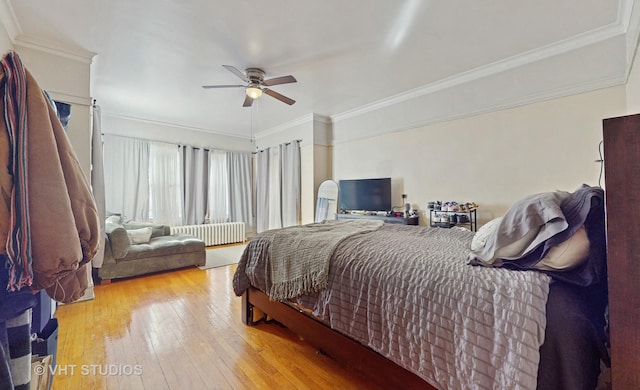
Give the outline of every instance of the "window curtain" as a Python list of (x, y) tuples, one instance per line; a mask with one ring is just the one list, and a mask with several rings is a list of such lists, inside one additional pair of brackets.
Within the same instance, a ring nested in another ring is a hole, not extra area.
[(257, 164), (257, 208), (256, 212), (257, 222), (257, 232), (299, 224), (300, 204), (300, 149), (299, 140), (286, 144), (282, 144), (278, 147), (271, 147), (258, 153)]
[(268, 187), (269, 179), (269, 154), (268, 150), (263, 150), (258, 152), (256, 160), (257, 169), (256, 186), (256, 232), (258, 233), (269, 230), (269, 185)]
[(281, 201), (280, 151), (278, 147), (273, 147), (268, 149), (269, 158), (268, 175), (268, 213), (269, 229), (282, 228)]
[(209, 195), (209, 218), (211, 223), (221, 223), (229, 221), (229, 176), (227, 160), (227, 152), (215, 150), (209, 152), (209, 187), (208, 191)]
[(182, 213), (183, 209), (180, 182), (180, 159), (178, 145), (159, 142), (150, 142), (150, 164), (149, 175), (150, 193), (149, 214), (154, 223), (165, 224), (171, 226), (181, 225), (183, 217)]
[(104, 165), (105, 187), (109, 189), (105, 194), (105, 205), (107, 213), (116, 213), (121, 215), (124, 221), (149, 221), (149, 141), (111, 135), (104, 135), (104, 160), (108, 162)]
[[(172, 226), (199, 224), (209, 221), (214, 223), (230, 221), (245, 222), (248, 231), (256, 231), (253, 201), (253, 153), (246, 152), (209, 151), (205, 149), (111, 135), (104, 135), (104, 159), (109, 162), (105, 166), (106, 214), (121, 214), (125, 221), (151, 221)], [(276, 177), (279, 189), (278, 163), (272, 176)], [(271, 208), (280, 211), (279, 205)], [(268, 219), (265, 230), (270, 227)]]
[(233, 222), (245, 222), (246, 230), (250, 232), (255, 232), (255, 225), (253, 213), (252, 191), (252, 154), (248, 152), (227, 152), (227, 163), (229, 179), (229, 220)]
[[(105, 183), (104, 170), (103, 151), (101, 123), (101, 112), (100, 107), (94, 104), (92, 110), (92, 134), (91, 157), (91, 186), (97, 209), (98, 214), (100, 221), (104, 221), (106, 216), (105, 207)], [(100, 245), (97, 254), (92, 260), (92, 267), (99, 268), (102, 266), (104, 258), (104, 245)], [(104, 236), (104, 224), (100, 224), (100, 236)]]
[(301, 165), (299, 140), (280, 145), (281, 194), (281, 221), (282, 227), (294, 226), (299, 224), (300, 216), (300, 194), (301, 190), (300, 177), (300, 165)]
[(181, 146), (180, 151), (182, 166), (182, 195), (184, 211), (183, 212), (183, 225), (201, 224), (204, 223), (207, 212), (208, 169), (209, 163), (206, 150), (189, 146)]

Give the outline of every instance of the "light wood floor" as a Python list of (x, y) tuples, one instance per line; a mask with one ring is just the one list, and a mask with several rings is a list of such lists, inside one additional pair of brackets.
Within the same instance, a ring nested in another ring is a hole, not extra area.
[(59, 323), (57, 366), (52, 389), (338, 389), (374, 389), (379, 388), (365, 377), (349, 371), (327, 357), (316, 352), (312, 347), (278, 324), (263, 324), (248, 327), (242, 324), (240, 315), (241, 303), (231, 290), (235, 265), (201, 271), (197, 267), (113, 282), (109, 285), (95, 286), (95, 300), (60, 306), (56, 313)]

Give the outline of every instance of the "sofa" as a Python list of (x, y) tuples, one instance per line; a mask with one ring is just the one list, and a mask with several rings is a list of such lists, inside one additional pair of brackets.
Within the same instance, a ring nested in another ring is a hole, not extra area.
[(192, 266), (204, 265), (206, 261), (206, 252), (204, 240), (185, 234), (171, 234), (169, 225), (165, 225), (146, 223), (121, 223), (110, 218), (105, 222), (105, 247), (103, 264), (97, 271), (98, 282), (102, 284), (109, 282), (113, 279), (137, 276), (162, 271)]

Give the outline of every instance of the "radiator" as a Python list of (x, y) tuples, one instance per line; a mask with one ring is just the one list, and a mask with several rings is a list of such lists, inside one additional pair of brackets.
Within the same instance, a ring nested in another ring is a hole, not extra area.
[(245, 222), (229, 222), (227, 223), (175, 226), (171, 227), (171, 234), (181, 233), (195, 236), (203, 240), (206, 246), (220, 245), (245, 241)]

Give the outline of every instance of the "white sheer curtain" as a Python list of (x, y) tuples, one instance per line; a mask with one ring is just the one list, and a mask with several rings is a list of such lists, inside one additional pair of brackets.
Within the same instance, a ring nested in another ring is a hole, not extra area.
[(227, 152), (227, 162), (229, 179), (229, 220), (233, 222), (245, 222), (246, 232), (255, 232), (255, 225), (252, 202), (253, 193), (252, 178), (252, 153), (248, 152)]
[(211, 223), (220, 223), (229, 221), (229, 174), (227, 160), (227, 152), (217, 150), (209, 151), (209, 187), (208, 191), (209, 197), (209, 218)]
[(180, 146), (182, 167), (182, 195), (184, 211), (183, 212), (183, 224), (188, 225), (204, 223), (207, 213), (208, 168), (209, 164), (206, 150), (189, 146)]
[(268, 193), (269, 229), (273, 229), (282, 227), (281, 200), (281, 181), (280, 158), (280, 151), (278, 147), (273, 147), (268, 149), (269, 157)]
[(269, 154), (268, 150), (258, 151), (256, 163), (257, 167), (256, 187), (256, 232), (258, 233), (269, 230)]
[(106, 161), (104, 172), (105, 178), (105, 188), (109, 190), (105, 194), (105, 204), (107, 213), (120, 213), (125, 221), (149, 221), (148, 213), (149, 207), (149, 141), (112, 135), (104, 135), (104, 161)]
[(299, 224), (300, 202), (300, 159), (299, 142), (295, 141), (290, 143), (266, 149), (258, 153), (257, 166), (257, 232)]
[(159, 142), (150, 142), (150, 167), (149, 172), (150, 194), (150, 208), (149, 213), (153, 222), (172, 226), (176, 226), (182, 223), (182, 213), (183, 207), (182, 202), (180, 180), (180, 158), (178, 145)]
[(300, 167), (301, 163), (300, 156), (300, 148), (299, 141), (292, 141), (292, 142), (280, 145), (280, 159), (281, 181), (281, 219), (283, 227), (298, 225), (300, 220), (300, 194), (301, 190), (300, 179)]

